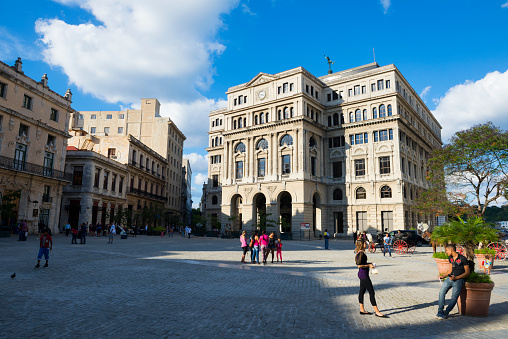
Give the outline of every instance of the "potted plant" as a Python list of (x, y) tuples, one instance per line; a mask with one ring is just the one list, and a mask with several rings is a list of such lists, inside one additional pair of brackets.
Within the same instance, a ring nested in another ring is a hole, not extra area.
[(496, 251), (492, 249), (486, 248), (481, 248), (483, 249), (478, 249), (474, 250), (475, 255), (478, 260), (479, 264), (479, 268), (482, 269), (484, 268), (485, 255), (490, 254), (492, 258), (492, 267), (494, 267), (494, 261), (496, 253)]
[(489, 225), (480, 217), (471, 217), (464, 221), (460, 217), (456, 220), (451, 221), (441, 226), (435, 228), (431, 235), (432, 240), (445, 244), (451, 243), (456, 244), (461, 244), (465, 249), (471, 272), (474, 272), (474, 250), (477, 244), (482, 243), (487, 243), (497, 241), (498, 237), (494, 228)]
[(449, 258), (448, 255), (444, 252), (437, 252), (433, 254), (433, 258), (434, 258), (438, 267), (439, 276), (448, 274), (449, 269), (453, 265), (449, 262)]
[(492, 281), (489, 275), (472, 272), (466, 279), (466, 283), (462, 290), (457, 303), (459, 310), (460, 315), (472, 316), (488, 316), (491, 293), (495, 285)]

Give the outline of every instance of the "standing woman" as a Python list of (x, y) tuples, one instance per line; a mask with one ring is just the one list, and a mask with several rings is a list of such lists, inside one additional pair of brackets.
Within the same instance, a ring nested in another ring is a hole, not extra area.
[(274, 259), (274, 253), (276, 246), (277, 239), (276, 238), (274, 232), (271, 232), (268, 241), (268, 249), (267, 256), (268, 258), (268, 254), (271, 253), (271, 263), (273, 263)]
[(359, 297), (360, 311), (360, 315), (370, 315), (371, 313), (365, 311), (364, 304), (364, 295), (367, 290), (369, 293), (370, 301), (373, 308), (377, 317), (386, 317), (379, 310), (375, 298), (375, 294), (373, 286), (369, 276), (369, 268), (374, 268), (375, 266), (371, 263), (367, 263), (367, 256), (365, 252), (366, 242), (362, 239), (358, 239), (356, 243), (356, 251), (357, 253), (355, 257), (356, 261), (356, 264), (359, 269), (358, 276), (360, 280), (360, 289), (358, 299)]
[(249, 247), (248, 246), (246, 238), (246, 231), (244, 230), (241, 235), (240, 238), (242, 250), (243, 252), (241, 260), (242, 263), (245, 263), (245, 256), (247, 252)]
[(255, 232), (253, 240), (252, 255), (252, 262), (253, 264), (257, 262), (259, 264), (260, 264), (259, 259), (259, 239), (258, 234), (259, 233)]

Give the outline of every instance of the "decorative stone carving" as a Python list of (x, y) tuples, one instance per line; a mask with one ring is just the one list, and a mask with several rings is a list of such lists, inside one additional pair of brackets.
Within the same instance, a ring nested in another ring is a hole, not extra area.
[(37, 129), (36, 132), (36, 139), (39, 140), (41, 136), (42, 132), (41, 134), (41, 130)]
[(246, 188), (244, 188), (245, 195), (246, 197), (249, 196), (249, 195), (252, 190), (252, 188), (248, 187)]
[(54, 142), (51, 142), (45, 146), (45, 150), (49, 152), (55, 153), (57, 150), (56, 146), (52, 143)]
[(23, 132), (21, 136), (16, 136), (16, 141), (19, 143), (24, 144), (28, 144), (30, 143), (30, 139), (28, 138), (24, 132)]
[(9, 121), (9, 129), (11, 132), (14, 128), (15, 122), (12, 117), (11, 117)]

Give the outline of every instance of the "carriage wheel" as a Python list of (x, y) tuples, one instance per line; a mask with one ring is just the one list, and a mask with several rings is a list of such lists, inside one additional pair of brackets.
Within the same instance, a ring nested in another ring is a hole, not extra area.
[(407, 246), (407, 252), (411, 254), (413, 253), (415, 249), (415, 245), (412, 241), (408, 241)]
[(495, 243), (490, 243), (487, 247), (496, 251), (495, 259), (499, 260), (503, 260), (506, 259), (507, 253), (507, 248), (504, 244), (497, 242), (493, 242)]
[(397, 254), (401, 255), (405, 253), (406, 253), (407, 248), (407, 244), (402, 240), (396, 240), (393, 245), (393, 248)]
[(465, 250), (462, 246), (458, 245), (456, 248), (457, 253), (458, 253), (464, 256), (466, 255), (466, 251)]
[(369, 246), (368, 249), (370, 253), (375, 253), (376, 251), (376, 244), (371, 242), (370, 244), (369, 242)]

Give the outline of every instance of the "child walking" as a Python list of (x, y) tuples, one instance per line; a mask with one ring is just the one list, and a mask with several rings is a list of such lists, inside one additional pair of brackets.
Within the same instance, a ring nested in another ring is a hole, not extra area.
[(278, 262), (279, 262), (279, 258), (280, 256), (280, 261), (282, 264), (282, 246), (281, 239), (278, 239), (278, 242), (276, 243), (277, 255), (276, 253), (277, 261)]
[(34, 269), (38, 269), (40, 266), (40, 262), (42, 258), (43, 254), (44, 255), (46, 262), (44, 266), (42, 267), (46, 268), (48, 267), (49, 255), (50, 250), (52, 250), (52, 237), (48, 234), (48, 230), (44, 228), (43, 233), (40, 237), (40, 247), (39, 252), (37, 258), (37, 263)]
[(490, 275), (492, 263), (493, 260), (492, 255), (488, 254), (486, 254), (485, 257), (485, 259), (483, 263), (484, 269), (484, 273)]

